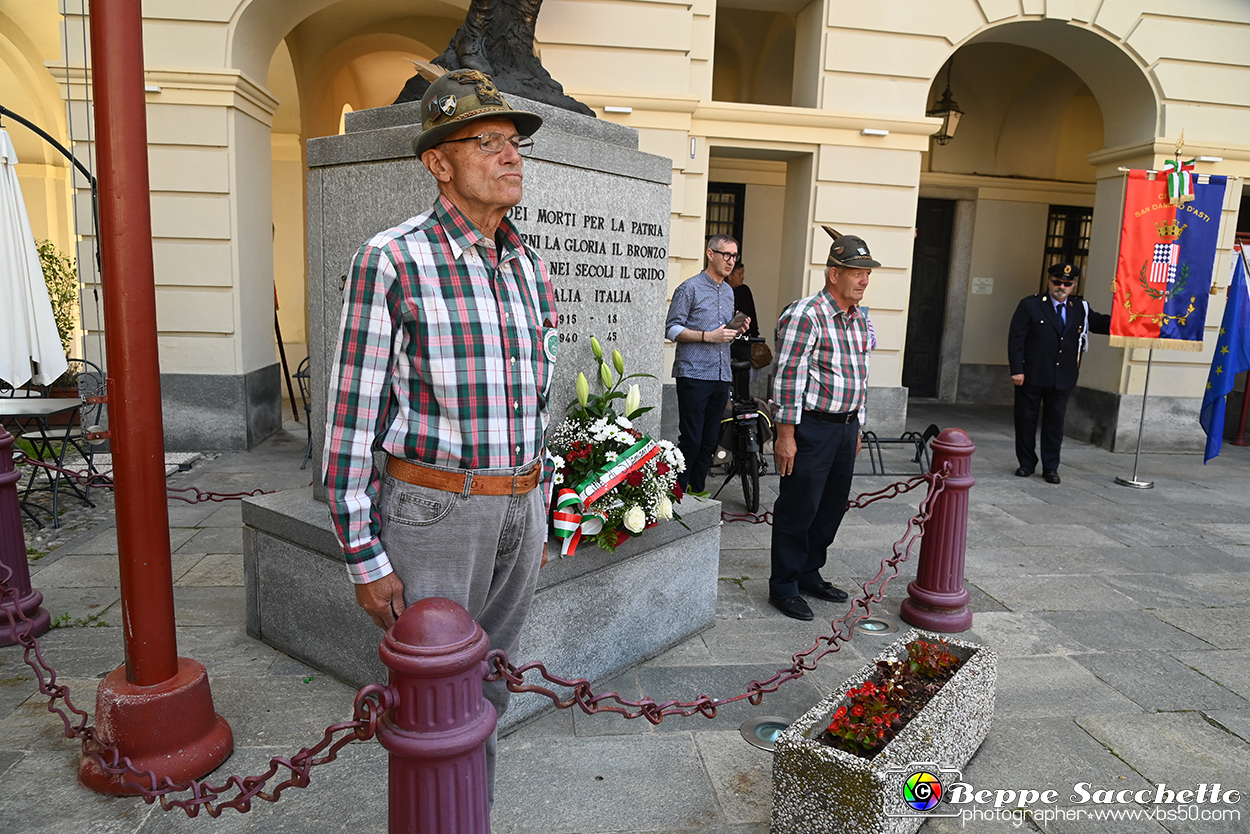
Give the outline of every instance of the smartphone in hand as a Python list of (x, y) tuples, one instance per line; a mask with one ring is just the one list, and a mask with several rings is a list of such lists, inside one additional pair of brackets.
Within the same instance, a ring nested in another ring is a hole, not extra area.
[(747, 317), (742, 311), (737, 311), (734, 317), (727, 323), (726, 327), (738, 332), (742, 331), (746, 326)]

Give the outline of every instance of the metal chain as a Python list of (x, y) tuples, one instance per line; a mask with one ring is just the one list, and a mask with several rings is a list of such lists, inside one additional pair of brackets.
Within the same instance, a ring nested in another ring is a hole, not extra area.
[[(73, 479), (89, 488), (115, 489), (115, 484), (110, 476), (98, 473), (76, 471), (35, 459), (15, 450), (14, 455), (15, 465), (23, 463), (57, 473)], [(194, 487), (175, 488), (167, 486), (167, 497), (191, 504), (236, 500), (266, 494), (272, 494), (272, 490), (257, 489), (245, 492), (225, 493), (206, 492)]]
[[(534, 692), (549, 698), (559, 710), (576, 706), (588, 714), (603, 712), (617, 713), (628, 719), (643, 717), (653, 724), (659, 724), (666, 715), (690, 716), (698, 713), (709, 718), (715, 717), (719, 706), (745, 699), (758, 706), (766, 693), (776, 692), (781, 685), (815, 669), (822, 658), (839, 651), (841, 644), (853, 639), (855, 626), (870, 615), (870, 606), (883, 600), (886, 586), (899, 573), (898, 565), (907, 560), (931, 517), (935, 501), (944, 489), (951, 468), (948, 462), (940, 472), (926, 474), (892, 484), (876, 492), (862, 494), (848, 502), (848, 508), (861, 508), (879, 500), (906, 493), (926, 482), (929, 489), (916, 514), (908, 520), (906, 532), (892, 547), (893, 556), (883, 559), (877, 576), (863, 585), (864, 595), (852, 600), (847, 614), (831, 623), (833, 634), (820, 636), (810, 648), (792, 655), (793, 663), (764, 681), (750, 681), (742, 694), (719, 699), (700, 694), (694, 701), (668, 701), (660, 703), (649, 697), (631, 701), (613, 692), (595, 695), (586, 679), (563, 679), (550, 673), (542, 662), (534, 661), (517, 667), (501, 649), (490, 652), (487, 657), (488, 668), (487, 681), (505, 680), (509, 691), (521, 693)], [(566, 698), (544, 686), (525, 683), (525, 675), (534, 670), (546, 681), (573, 691)], [(737, 515), (732, 520), (750, 517), (753, 523), (765, 522), (771, 513)]]
[[(16, 592), (9, 584), (13, 570), (0, 561), (0, 601), (15, 639), (24, 649), (23, 660), (36, 674), (39, 692), (49, 698), (47, 710), (61, 718), (65, 737), (80, 739), (84, 756), (90, 757), (105, 774), (120, 777), (150, 804), (159, 799), (163, 810), (178, 808), (195, 818), (202, 809), (215, 818), (228, 808), (243, 812), (250, 810), (253, 799), (276, 802), (287, 787), (308, 787), (311, 768), (333, 761), (342, 747), (354, 740), (369, 740), (375, 736), (381, 716), (398, 705), (398, 695), (392, 687), (374, 684), (362, 688), (354, 698), (353, 720), (330, 725), (316, 745), (302, 749), (291, 757), (277, 756), (271, 758), (268, 770), (257, 776), (230, 776), (220, 786), (203, 781), (176, 782), (138, 768), (114, 746), (101, 740), (94, 726), (88, 726), (88, 714), (72, 704), (67, 687), (56, 682), (56, 671), (44, 660), (38, 639), (29, 635), (31, 621), (18, 604)], [(282, 769), (289, 770), (291, 775), (268, 791), (263, 789)], [(191, 797), (180, 799), (171, 795), (190, 791)], [(18, 622), (26, 624), (27, 628), (18, 631)], [(237, 794), (224, 800), (225, 794)]]

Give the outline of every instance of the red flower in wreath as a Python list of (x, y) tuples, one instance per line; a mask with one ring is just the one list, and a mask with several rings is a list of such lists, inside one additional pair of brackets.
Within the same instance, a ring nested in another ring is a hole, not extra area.
[(644, 480), (644, 476), (641, 471), (635, 470), (627, 475), (625, 481), (632, 487), (642, 487)]

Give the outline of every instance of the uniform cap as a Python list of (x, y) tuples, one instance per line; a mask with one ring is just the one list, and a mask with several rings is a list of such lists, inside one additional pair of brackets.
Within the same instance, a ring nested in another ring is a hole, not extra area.
[(1048, 274), (1053, 277), (1059, 277), (1074, 281), (1080, 278), (1081, 272), (1080, 268), (1075, 265), (1067, 263), (1056, 263), (1048, 268)]

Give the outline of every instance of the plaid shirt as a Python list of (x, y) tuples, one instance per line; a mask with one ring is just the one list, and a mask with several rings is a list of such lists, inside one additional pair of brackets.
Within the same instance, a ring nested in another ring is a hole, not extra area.
[(677, 342), (677, 336), (685, 329), (700, 331), (713, 331), (729, 323), (735, 315), (735, 297), (733, 288), (725, 281), (717, 282), (704, 271), (683, 282), (674, 292), (665, 324), (665, 336), (676, 344), (673, 376), (695, 379), (727, 382), (732, 380), (729, 343)]
[(790, 304), (779, 318), (776, 334), (777, 353), (774, 389), (777, 423), (800, 424), (803, 410), (839, 413), (860, 410), (861, 423), (866, 396), (869, 356), (876, 347), (875, 331), (867, 314), (857, 307), (843, 311), (826, 288), (818, 293)]
[(555, 294), (542, 259), (524, 245), (512, 224), (505, 218), (496, 236), (501, 248), (498, 268), (493, 267), (495, 249), (460, 211), (440, 195), (432, 210), (373, 237), (357, 252), (349, 272), (335, 367), (330, 374), (324, 473), (334, 525), (354, 583), (371, 582), (393, 572), (380, 541), (379, 474), (372, 454), (379, 449), (397, 457), (450, 469), (507, 469), (535, 460), (544, 452), (548, 402), (557, 340)]

